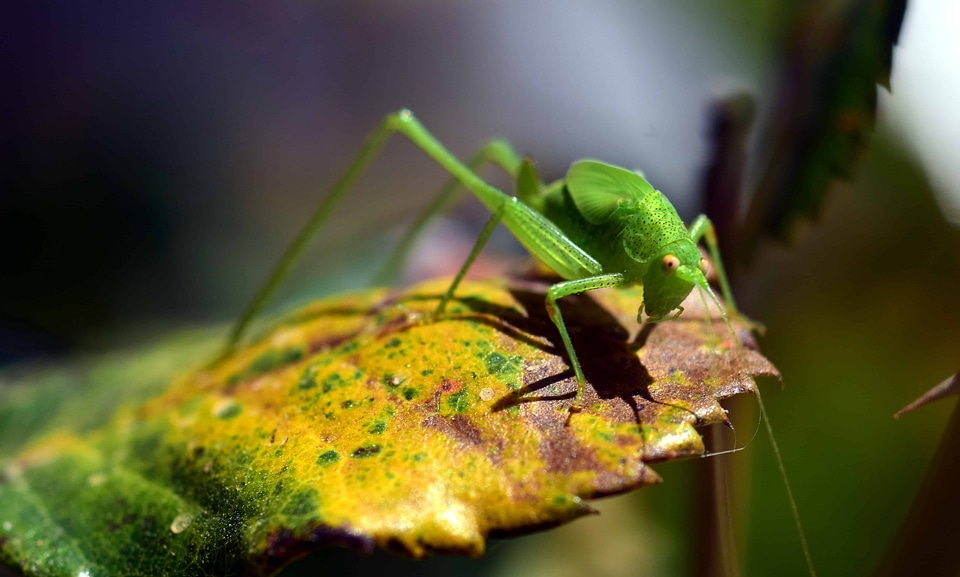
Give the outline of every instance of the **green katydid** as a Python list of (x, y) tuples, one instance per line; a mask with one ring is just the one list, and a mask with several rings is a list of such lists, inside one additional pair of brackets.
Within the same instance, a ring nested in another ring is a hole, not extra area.
[[(543, 186), (531, 162), (520, 157), (505, 140), (493, 140), (466, 165), (453, 155), (406, 109), (386, 116), (314, 213), (234, 327), (223, 355), (229, 354), (348, 189), (393, 133), (403, 134), (454, 177), (398, 245), (386, 267), (392, 271), (427, 221), (448, 206), (460, 184), (470, 191), (493, 213), (467, 258), (439, 303), (435, 313), (439, 316), (497, 225), (502, 222), (528, 251), (564, 279), (547, 289), (546, 308), (559, 333), (578, 384), (572, 410), (579, 410), (587, 383), (556, 301), (562, 297), (598, 289), (643, 284), (643, 301), (636, 316), (639, 323), (677, 318), (683, 310), (680, 304), (696, 287), (708, 293), (735, 341), (739, 343), (728, 315), (709, 286), (705, 273), (706, 263), (696, 245), (702, 238), (706, 242), (727, 307), (735, 312), (736, 308), (721, 260), (712, 223), (704, 214), (686, 228), (669, 200), (637, 172), (593, 160), (575, 161), (564, 179)], [(759, 407), (785, 484), (811, 576), (815, 573), (783, 463), (758, 390)], [(517, 196), (509, 196), (481, 179), (475, 172), (487, 162), (501, 166), (516, 182)]]
[[(498, 223), (502, 222), (526, 249), (565, 280), (549, 287), (546, 300), (547, 311), (557, 327), (578, 383), (574, 408), (582, 401), (586, 381), (556, 301), (563, 297), (601, 288), (643, 284), (644, 298), (636, 318), (642, 323), (645, 310), (648, 323), (677, 317), (683, 310), (680, 304), (696, 286), (707, 291), (717, 303), (704, 274), (706, 264), (696, 245), (704, 237), (717, 270), (727, 307), (735, 308), (721, 262), (711, 221), (703, 214), (687, 230), (668, 199), (648, 183), (641, 174), (594, 160), (581, 160), (572, 165), (565, 179), (543, 187), (531, 162), (521, 159), (506, 142), (494, 140), (467, 166), (450, 153), (407, 109), (387, 116), (337, 183), (234, 328), (227, 349), (231, 351), (305, 247), (360, 172), (393, 132), (400, 132), (428, 154), (477, 197), (493, 213), (470, 254), (439, 303), (436, 313), (441, 315), (460, 282)], [(481, 164), (489, 161), (499, 165), (517, 181), (518, 197), (510, 196), (483, 181), (474, 170)], [(455, 187), (448, 187), (398, 247), (390, 263), (397, 262), (423, 224), (448, 203)], [(725, 321), (728, 314), (716, 303)]]

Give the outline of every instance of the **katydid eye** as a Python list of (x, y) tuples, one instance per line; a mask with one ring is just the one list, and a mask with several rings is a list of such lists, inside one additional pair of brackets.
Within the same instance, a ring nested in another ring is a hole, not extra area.
[(710, 271), (710, 264), (708, 260), (702, 257), (700, 258), (699, 265), (702, 272), (705, 276), (709, 275)]
[(678, 269), (680, 265), (680, 261), (678, 257), (669, 253), (668, 255), (664, 256), (661, 262), (661, 266), (664, 273), (668, 274), (668, 275), (673, 273)]

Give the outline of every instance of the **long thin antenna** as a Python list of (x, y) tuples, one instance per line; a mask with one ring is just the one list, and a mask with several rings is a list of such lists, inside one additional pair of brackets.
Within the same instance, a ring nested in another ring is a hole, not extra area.
[(758, 387), (756, 387), (756, 395), (762, 418), (766, 428), (776, 460), (788, 497), (796, 527), (800, 538), (803, 551), (810, 575), (815, 577), (816, 574), (809, 548), (800, 519), (798, 510), (788, 478), (779, 447), (774, 435), (773, 430)]
[[(787, 475), (779, 447), (774, 434), (762, 397), (759, 387), (754, 380), (754, 387), (761, 417), (769, 437), (784, 486), (786, 490), (797, 531), (799, 535), (804, 556), (810, 576), (816, 577), (816, 573), (795, 500)], [(749, 371), (745, 355), (740, 342), (726, 312), (721, 305), (715, 294), (710, 287), (705, 278), (701, 277), (703, 284), (700, 288), (705, 289), (720, 312), (721, 316), (737, 346), (738, 353), (749, 378), (753, 381), (753, 376)]]

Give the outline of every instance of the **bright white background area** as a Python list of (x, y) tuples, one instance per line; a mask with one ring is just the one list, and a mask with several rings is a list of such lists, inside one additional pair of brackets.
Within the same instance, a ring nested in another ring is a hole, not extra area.
[(918, 161), (926, 170), (947, 218), (960, 225), (960, 3), (955, 0), (916, 0), (909, 3), (899, 43), (895, 51), (891, 84), (892, 95), (881, 92), (882, 109), (887, 120), (907, 141), (916, 154)]

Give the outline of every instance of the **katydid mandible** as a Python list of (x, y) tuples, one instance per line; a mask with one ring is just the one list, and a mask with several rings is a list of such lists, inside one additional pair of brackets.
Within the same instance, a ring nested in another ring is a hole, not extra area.
[[(718, 250), (712, 223), (702, 214), (686, 229), (670, 201), (639, 173), (594, 160), (579, 160), (570, 167), (565, 179), (544, 186), (530, 161), (520, 158), (505, 141), (493, 140), (468, 164), (464, 164), (427, 131), (408, 109), (387, 115), (314, 214), (234, 328), (225, 351), (230, 352), (349, 187), (392, 134), (400, 132), (454, 176), (454, 180), (440, 195), (398, 246), (387, 267), (395, 265), (425, 223), (449, 204), (459, 182), (472, 193), (493, 213), (472, 250), (435, 310), (439, 316), (497, 224), (502, 222), (530, 253), (566, 280), (548, 287), (545, 307), (558, 330), (578, 384), (573, 409), (582, 403), (586, 380), (556, 300), (590, 290), (643, 284), (643, 300), (637, 315), (638, 322), (656, 322), (681, 315), (681, 303), (696, 286), (708, 292), (728, 326), (728, 316), (709, 287), (705, 274), (706, 263), (696, 245), (702, 237), (706, 241), (728, 308), (735, 309)], [(486, 162), (497, 164), (516, 180), (517, 196), (510, 196), (483, 181), (475, 171)]]

